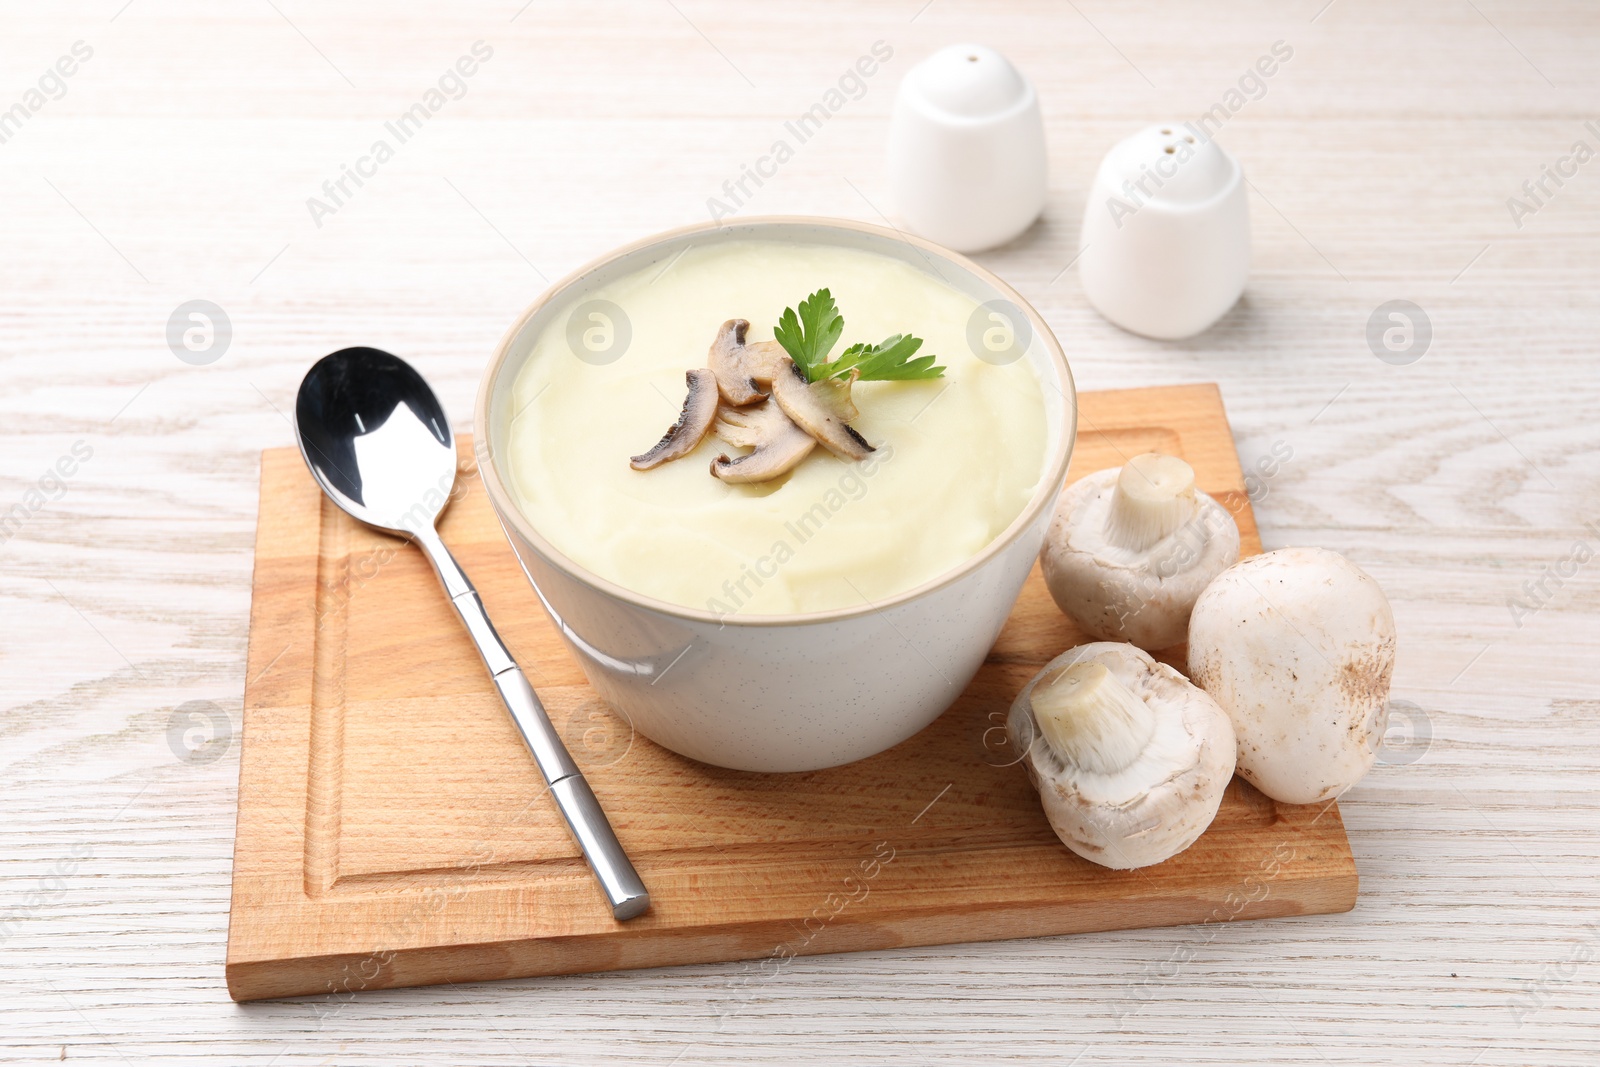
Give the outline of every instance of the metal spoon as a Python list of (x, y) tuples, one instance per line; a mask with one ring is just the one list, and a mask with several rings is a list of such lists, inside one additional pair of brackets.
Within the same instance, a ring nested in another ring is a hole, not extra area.
[(359, 347), (339, 350), (318, 361), (305, 375), (296, 399), (295, 426), (300, 450), (317, 483), (334, 503), (357, 520), (385, 531), (410, 537), (424, 550), (479, 651), (494, 682), (619, 921), (632, 918), (649, 909), (649, 894), (621, 846), (600, 804), (561, 741), (535, 693), (494, 629), (475, 589), (437, 534), (436, 522), (449, 497), (456, 475), (456, 449), (443, 408), (423, 378), (404, 360), (378, 349)]

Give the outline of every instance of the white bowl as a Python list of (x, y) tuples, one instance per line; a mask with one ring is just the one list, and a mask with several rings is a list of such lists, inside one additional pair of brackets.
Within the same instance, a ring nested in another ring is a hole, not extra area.
[[(499, 343), (481, 383), (473, 422), (480, 473), (490, 500), (538, 597), (565, 638), (594, 688), (646, 737), (680, 754), (715, 765), (751, 771), (804, 771), (848, 763), (891, 748), (931, 723), (961, 694), (994, 643), (1037, 556), (1066, 473), (1077, 423), (1074, 386), (1059, 344), (1037, 312), (999, 278), (955, 253), (887, 229), (841, 220), (772, 216), (688, 227), (645, 239), (604, 256), (556, 283), (523, 314)], [(875, 605), (806, 614), (721, 616), (644, 596), (593, 574), (547, 542), (506, 488), (505, 457), (512, 414), (512, 388), (536, 338), (575, 303), (611, 280), (673, 258), (689, 245), (752, 239), (835, 244), (889, 256), (933, 274), (981, 302), (1007, 301), (1025, 317), (1033, 339), (1023, 354), (1041, 380), (1046, 410), (1046, 457), (1038, 487), (1021, 514), (999, 537), (961, 566)]]

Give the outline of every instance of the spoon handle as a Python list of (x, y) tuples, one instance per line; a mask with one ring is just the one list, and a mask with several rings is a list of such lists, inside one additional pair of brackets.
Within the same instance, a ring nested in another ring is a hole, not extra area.
[(537, 695), (495, 630), (472, 583), (431, 526), (415, 536), (434, 566), (445, 589), (479, 651), (507, 709), (523, 737), (585, 857), (607, 897), (617, 920), (627, 920), (645, 912), (650, 904), (648, 891), (622, 848), (603, 809), (562, 742)]

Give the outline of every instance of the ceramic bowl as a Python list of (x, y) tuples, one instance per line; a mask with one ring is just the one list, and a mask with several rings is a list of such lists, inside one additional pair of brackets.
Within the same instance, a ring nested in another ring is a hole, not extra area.
[[(556, 283), (526, 310), (501, 340), (481, 382), (473, 423), (482, 483), (537, 597), (563, 636), (596, 691), (647, 738), (692, 759), (740, 770), (780, 772), (812, 770), (852, 762), (886, 750), (928, 726), (961, 694), (996, 639), (1036, 558), (1065, 477), (1075, 432), (1076, 406), (1072, 378), (1059, 344), (1041, 317), (1005, 282), (965, 258), (923, 240), (851, 221), (793, 217), (772, 217), (694, 226), (651, 237), (603, 256)], [(689, 245), (745, 239), (835, 244), (888, 256), (933, 274), (978, 300), (1027, 318), (1015, 333), (1032, 335), (1023, 353), (1040, 379), (1046, 408), (1046, 457), (1038, 487), (1023, 511), (998, 538), (962, 565), (908, 591), (858, 608), (803, 614), (721, 616), (644, 596), (599, 577), (567, 557), (545, 539), (508, 490), (505, 466), (514, 381), (544, 330), (564, 328), (561, 317), (610, 280), (673, 258)]]

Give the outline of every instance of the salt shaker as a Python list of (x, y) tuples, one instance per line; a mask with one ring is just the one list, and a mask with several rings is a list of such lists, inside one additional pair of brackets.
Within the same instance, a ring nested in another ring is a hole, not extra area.
[(898, 90), (889, 138), (889, 180), (895, 207), (912, 231), (959, 252), (978, 251), (1004, 243), (1024, 232), (1042, 210), (1046, 189), (1046, 155), (1042, 120), (1037, 94), (1032, 84), (1000, 53), (981, 45), (957, 44), (934, 53), (907, 73)]
[(1248, 203), (1242, 169), (1234, 158), (1191, 123), (1152, 126), (1116, 144), (1101, 163), (1090, 192), (1081, 233), (1080, 277), (1090, 303), (1113, 323), (1132, 332), (1164, 341), (1189, 337), (1208, 328), (1233, 306), (1243, 291), (1249, 268), (1250, 236)]

